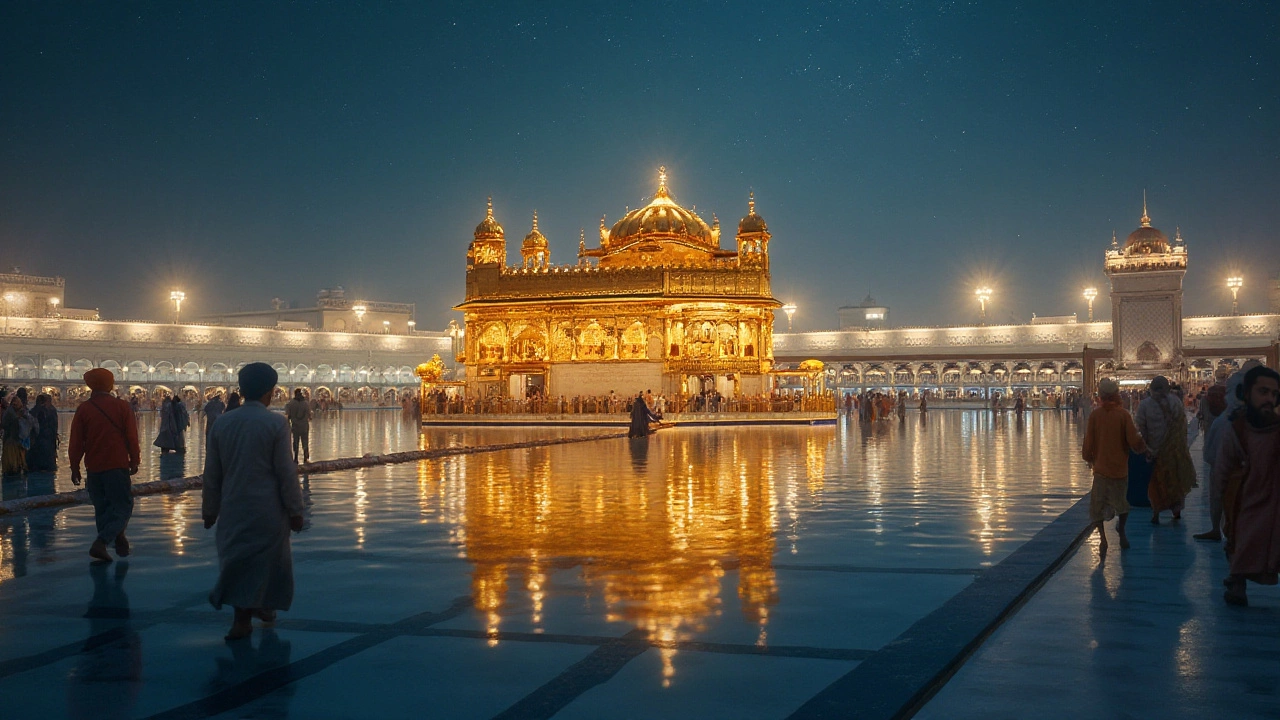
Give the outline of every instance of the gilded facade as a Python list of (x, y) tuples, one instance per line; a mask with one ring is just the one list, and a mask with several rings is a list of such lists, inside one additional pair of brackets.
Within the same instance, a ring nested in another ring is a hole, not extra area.
[(536, 215), (521, 245), (520, 265), (508, 264), (505, 233), (490, 207), (467, 251), (466, 299), (455, 308), (465, 313), (465, 342), (462, 352), (469, 394), (522, 397), (537, 389), (551, 397), (639, 392), (692, 393), (715, 386), (725, 396), (765, 393), (772, 362), (773, 311), (781, 305), (771, 294), (768, 247), (771, 235), (752, 198), (735, 234), (735, 249), (721, 249), (719, 219), (710, 223), (675, 202), (660, 169), (658, 189), (648, 205), (628, 212), (610, 227), (601, 218), (599, 247), (588, 248), (582, 235), (575, 264), (553, 265), (547, 239), (538, 228)]

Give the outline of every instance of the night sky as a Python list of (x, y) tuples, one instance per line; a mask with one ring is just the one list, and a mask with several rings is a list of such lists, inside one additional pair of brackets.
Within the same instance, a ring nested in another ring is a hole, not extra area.
[(1154, 225), (1171, 236), (1179, 225), (1191, 254), (1185, 308), (1190, 315), (1225, 313), (1231, 300), (1221, 281), (1233, 269), (1243, 272), (1242, 311), (1266, 311), (1266, 285), (1280, 264), (1280, 2), (1076, 3), (859, 2), (809, 5), (716, 3), (402, 3), (4, 3), (0, 19), (0, 265), (68, 278), (67, 305), (100, 308), (106, 318), (161, 318), (171, 287), (187, 291), (184, 313), (267, 308), (273, 296), (308, 304), (320, 288), (341, 285), (360, 299), (417, 302), (419, 327), (441, 329), (462, 297), (466, 247), (491, 195), (514, 257), (536, 209), (555, 262), (574, 263), (580, 227), (594, 246), (601, 214), (611, 223), (652, 196), (662, 164), (677, 201), (723, 223), (726, 248), (752, 189), (771, 230), (774, 295), (798, 304), (796, 330), (834, 328), (837, 307), (873, 294), (899, 325), (952, 324), (976, 319), (975, 283), (994, 287), (993, 321), (1086, 311), (1079, 291), (1089, 283), (1103, 289), (1096, 312), (1109, 314), (1101, 260), (1114, 228), (1122, 239), (1138, 225), (1145, 188)]

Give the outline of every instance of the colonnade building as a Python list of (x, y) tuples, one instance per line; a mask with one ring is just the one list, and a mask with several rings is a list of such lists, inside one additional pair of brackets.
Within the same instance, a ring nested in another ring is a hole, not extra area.
[[(420, 386), (413, 368), (436, 353), (451, 360), (457, 339), (443, 332), (418, 331), (406, 323), (411, 305), (354, 302), (330, 298), (325, 309), (330, 326), (349, 314), (353, 329), (356, 321), (351, 305), (387, 306), (402, 319), (397, 332), (387, 332), (387, 325), (366, 323), (369, 331), (343, 332), (314, 326), (295, 318), (253, 317), (263, 326), (101, 320), (49, 303), (47, 289), (56, 289), (60, 301), (63, 279), (20, 275), (6, 285), (9, 310), (0, 320), (0, 384), (51, 394), (59, 404), (73, 403), (87, 391), (82, 379), (85, 371), (98, 366), (113, 371), (119, 391), (152, 399), (175, 393), (189, 400), (235, 389), (238, 369), (251, 362), (268, 362), (280, 373), (279, 397), (299, 387), (312, 397), (337, 399), (345, 404), (393, 405)], [(25, 296), (23, 288), (36, 288), (47, 293), (39, 297)]]
[(1257, 359), (1272, 367), (1280, 366), (1280, 307), (1263, 314), (1198, 317), (1182, 317), (1182, 281), (1188, 266), (1188, 251), (1180, 232), (1171, 240), (1152, 224), (1144, 203), (1140, 224), (1121, 245), (1115, 235), (1101, 258), (1110, 283), (1112, 315), (1109, 321), (1079, 323), (1073, 317), (1057, 322), (957, 327), (851, 328), (834, 331), (775, 335), (773, 352), (779, 364), (796, 364), (812, 357), (827, 362), (828, 386), (857, 390), (931, 390), (947, 396), (986, 395), (993, 391), (1057, 392), (1094, 387), (1095, 379), (1104, 375), (1118, 378), (1122, 384), (1140, 385), (1159, 373), (1184, 382), (1208, 381), (1217, 372), (1238, 368), (1246, 359)]

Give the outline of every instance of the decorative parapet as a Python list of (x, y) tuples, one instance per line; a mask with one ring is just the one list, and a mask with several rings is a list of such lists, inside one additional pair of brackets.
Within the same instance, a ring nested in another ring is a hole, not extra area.
[(958, 355), (970, 352), (989, 353), (994, 351), (1033, 352), (1077, 351), (1086, 344), (1094, 346), (1111, 344), (1111, 326), (1109, 322), (933, 328), (899, 328), (884, 330), (855, 330), (773, 335), (774, 354), (792, 357), (813, 354), (954, 354)]
[(643, 267), (604, 267), (581, 265), (530, 267), (475, 268), (468, 272), (467, 301), (551, 300), (606, 296), (658, 297), (665, 295), (709, 295), (760, 298), (769, 298), (769, 273), (758, 267), (742, 267), (734, 259), (687, 266)]
[(420, 353), (423, 358), (448, 346), (450, 339), (442, 333), (415, 332), (412, 336), (403, 335), (360, 333), (188, 324), (179, 325), (136, 321), (97, 321), (60, 318), (28, 318), (10, 317), (0, 331), (0, 337), (60, 343), (98, 343), (115, 346), (148, 346), (230, 348), (257, 348), (291, 350)]
[(1111, 250), (1105, 253), (1105, 270), (1109, 273), (1142, 272), (1157, 271), (1185, 271), (1187, 267), (1187, 255), (1185, 247), (1174, 247), (1169, 253), (1137, 254), (1127, 255), (1122, 251)]

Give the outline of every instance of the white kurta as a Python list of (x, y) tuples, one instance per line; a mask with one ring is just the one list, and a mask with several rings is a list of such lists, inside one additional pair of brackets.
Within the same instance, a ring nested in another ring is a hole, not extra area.
[(286, 419), (253, 400), (219, 417), (210, 435), (203, 477), (203, 517), (217, 517), (216, 534), (220, 568), (219, 578), (209, 598), (215, 609), (227, 604), (241, 608), (289, 610), (294, 590), (290, 540), (289, 517), (303, 515), (303, 497), (291, 451), (289, 429)]

